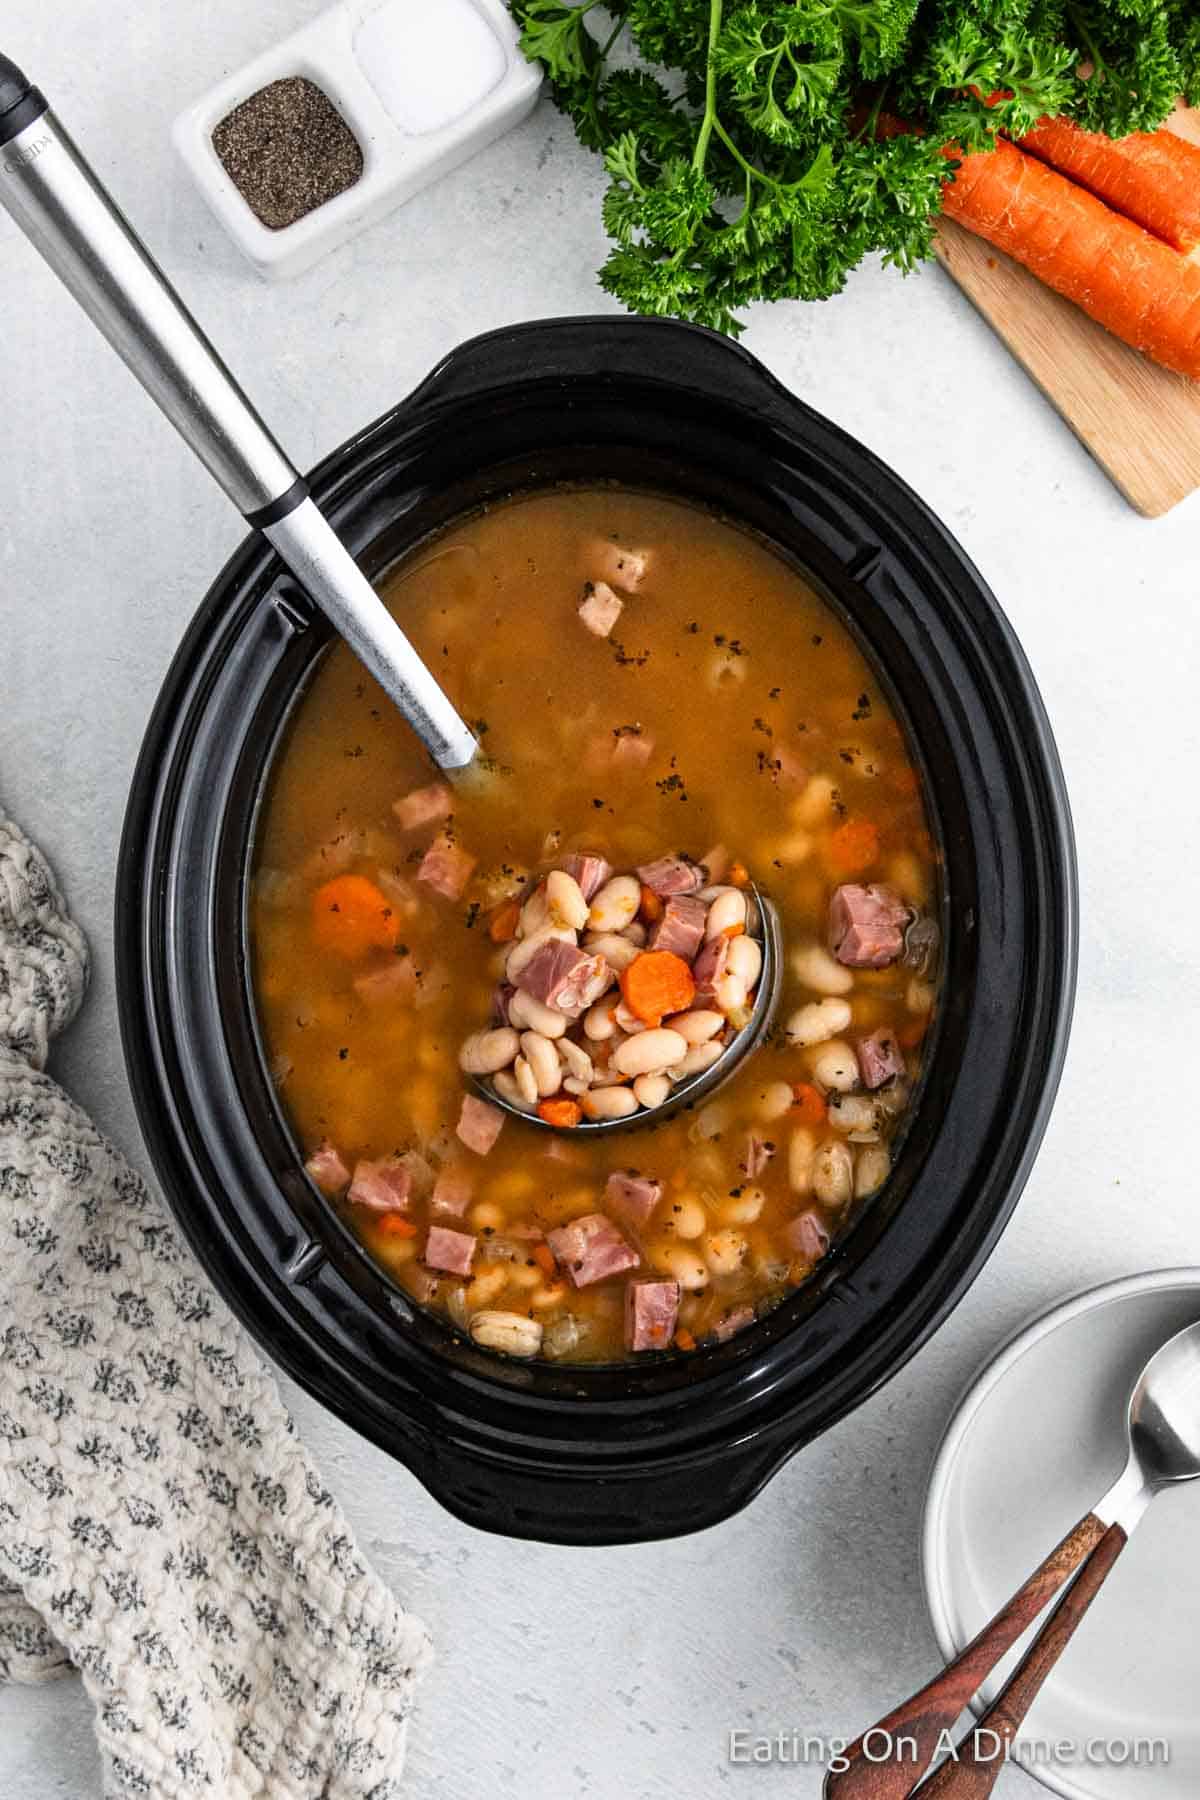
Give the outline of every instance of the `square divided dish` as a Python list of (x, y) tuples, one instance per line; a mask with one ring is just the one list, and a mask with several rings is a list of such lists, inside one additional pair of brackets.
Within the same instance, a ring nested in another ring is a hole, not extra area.
[[(541, 84), (540, 70), (522, 57), (514, 25), (502, 0), (344, 0), (210, 90), (176, 120), (175, 145), (212, 211), (259, 272), (270, 279), (295, 275), (498, 138), (530, 112)], [(313, 82), (339, 112), (360, 146), (364, 168), (354, 184), (282, 229), (270, 229), (258, 219), (214, 149), (213, 131), (235, 108), (272, 83), (297, 77)]]

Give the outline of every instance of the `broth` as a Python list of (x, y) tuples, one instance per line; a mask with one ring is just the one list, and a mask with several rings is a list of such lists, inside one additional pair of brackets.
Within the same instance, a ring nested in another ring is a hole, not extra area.
[[(251, 901), (252, 972), (270, 1069), (314, 1177), (381, 1265), (414, 1298), (496, 1350), (599, 1362), (670, 1346), (683, 1352), (733, 1334), (807, 1278), (853, 1210), (882, 1185), (913, 1091), (937, 994), (937, 858), (906, 738), (877, 678), (839, 618), (782, 557), (739, 527), (683, 502), (615, 487), (525, 493), (452, 525), (398, 564), (381, 586), (386, 601), (482, 740), (487, 764), (455, 788), (451, 814), (418, 742), (344, 645), (333, 646), (298, 706), (262, 812)], [(747, 872), (779, 907), (785, 951), (784, 989), (773, 1033), (711, 1101), (656, 1124), (593, 1138), (509, 1120), (483, 1155), (455, 1132), (466, 1086), (458, 1061), (464, 1039), (488, 1023), (511, 943), (512, 917), (550, 870), (582, 850), (626, 871), (672, 853), (709, 864), (704, 879), (733, 892)], [(591, 1279), (596, 1218), (625, 1244), (624, 1268)], [(609, 636), (588, 628), (578, 608), (609, 588), (616, 593)], [(430, 845), (450, 851), (454, 876), (431, 884)], [(653, 1330), (631, 1328), (626, 1309), (644, 1313)]]

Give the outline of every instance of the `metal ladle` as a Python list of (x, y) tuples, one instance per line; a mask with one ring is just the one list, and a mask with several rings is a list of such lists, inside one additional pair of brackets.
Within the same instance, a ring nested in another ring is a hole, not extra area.
[(697, 1106), (724, 1084), (767, 1034), (774, 1014), (782, 982), (783, 958), (780, 918), (774, 905), (752, 881), (747, 887), (748, 906), (747, 927), (762, 947), (762, 964), (750, 1019), (734, 1036), (711, 1067), (679, 1082), (662, 1104), (623, 1117), (604, 1120), (582, 1120), (577, 1126), (558, 1127), (502, 1097), (486, 1077), (468, 1077), (479, 1096), (514, 1118), (547, 1132), (559, 1131), (571, 1136), (608, 1133), (661, 1123), (683, 1108)]
[(305, 484), (38, 91), (14, 65), (0, 55), (0, 201), (253, 528), (262, 532), (304, 589), (390, 697), (441, 769), (454, 772), (474, 762), (477, 741), (310, 496)]

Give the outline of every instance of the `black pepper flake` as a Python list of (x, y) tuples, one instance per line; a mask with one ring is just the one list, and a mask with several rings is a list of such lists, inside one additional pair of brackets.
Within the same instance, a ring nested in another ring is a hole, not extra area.
[(468, 907), (465, 918), (465, 922), (467, 929), (473, 929), (478, 919), (481, 909), (481, 904), (478, 902), (471, 902)]
[(363, 175), (363, 153), (352, 131), (327, 95), (313, 82), (297, 75), (267, 84), (231, 111), (213, 130), (212, 140), (217, 156), (254, 215), (268, 230), (281, 231), (354, 186)]
[(778, 685), (769, 690), (768, 698), (771, 700), (779, 700), (782, 690)]
[(823, 641), (821, 634), (817, 633), (812, 635), (811, 642), (813, 646), (820, 646)]
[(348, 1059), (349, 1053), (348, 1047), (341, 1047), (338, 1051), (338, 1057), (340, 1061), (344, 1061)]

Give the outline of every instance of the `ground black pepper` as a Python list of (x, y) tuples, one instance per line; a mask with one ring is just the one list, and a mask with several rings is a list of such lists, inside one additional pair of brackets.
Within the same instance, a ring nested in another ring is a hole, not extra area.
[(257, 91), (226, 116), (213, 130), (212, 143), (219, 159), (258, 220), (270, 230), (282, 230), (355, 185), (363, 173), (363, 155), (355, 136), (324, 92), (311, 81), (299, 76), (277, 80)]

